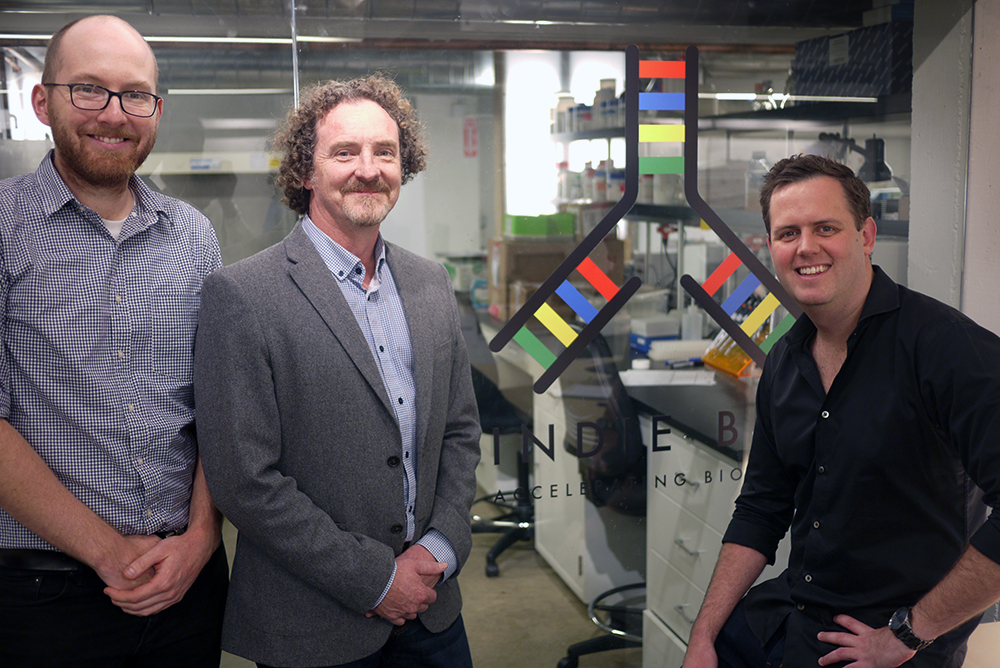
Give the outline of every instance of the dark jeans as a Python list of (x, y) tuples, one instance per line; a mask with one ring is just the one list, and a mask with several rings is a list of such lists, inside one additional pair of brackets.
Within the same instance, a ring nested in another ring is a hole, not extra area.
[[(461, 616), (445, 631), (435, 634), (426, 629), (419, 619), (408, 621), (403, 626), (395, 627), (389, 639), (381, 651), (362, 659), (344, 664), (338, 664), (336, 668), (473, 668), (472, 659), (462, 617)], [(257, 664), (259, 668), (269, 668), (261, 664)]]
[(730, 616), (717, 638), (715, 646), (719, 661), (719, 668), (780, 668), (782, 664), (785, 637), (784, 626), (763, 647), (747, 623), (743, 602), (741, 601)]
[(221, 627), (228, 585), (228, 567), (224, 548), (220, 546), (182, 600), (157, 614), (145, 618), (129, 615), (114, 605), (103, 591), (105, 585), (93, 570), (84, 567), (74, 572), (40, 571), (0, 568), (0, 666), (63, 668), (218, 668), (221, 658)]

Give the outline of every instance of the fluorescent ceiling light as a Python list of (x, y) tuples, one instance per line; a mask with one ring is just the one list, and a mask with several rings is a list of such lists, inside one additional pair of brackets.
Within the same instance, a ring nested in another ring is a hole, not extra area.
[(293, 89), (287, 88), (239, 88), (223, 89), (215, 88), (205, 89), (183, 88), (172, 88), (165, 90), (168, 95), (274, 95), (291, 94)]
[(808, 95), (795, 95), (773, 94), (769, 95), (750, 93), (699, 93), (699, 99), (712, 99), (730, 101), (765, 101), (769, 100), (779, 102), (805, 101), (828, 102), (878, 103), (878, 97), (834, 96)]
[[(283, 38), (203, 36), (145, 36), (146, 41), (152, 43), (184, 43), (207, 44), (248, 44), (291, 45), (293, 40), (289, 37)], [(362, 42), (360, 38), (301, 35), (297, 37), (297, 42), (328, 43), (345, 43)], [(0, 34), (0, 41), (13, 41), (36, 40), (48, 41), (52, 35), (44, 34)]]

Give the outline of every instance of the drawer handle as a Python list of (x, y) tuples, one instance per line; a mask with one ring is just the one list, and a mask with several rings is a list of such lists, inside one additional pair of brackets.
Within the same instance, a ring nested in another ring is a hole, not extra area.
[(692, 557), (698, 557), (703, 551), (697, 550), (693, 551), (686, 546), (683, 539), (679, 538), (674, 540), (674, 542), (680, 549), (688, 555)]
[(686, 604), (675, 605), (674, 609), (680, 616), (686, 622), (691, 625), (695, 624), (695, 620), (688, 617), (685, 612)]

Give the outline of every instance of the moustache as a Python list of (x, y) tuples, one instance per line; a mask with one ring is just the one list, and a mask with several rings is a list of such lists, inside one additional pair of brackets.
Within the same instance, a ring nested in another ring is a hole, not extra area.
[(353, 179), (342, 188), (342, 193), (367, 192), (376, 192), (389, 195), (390, 189), (387, 183), (380, 178), (373, 181), (365, 182), (357, 179)]

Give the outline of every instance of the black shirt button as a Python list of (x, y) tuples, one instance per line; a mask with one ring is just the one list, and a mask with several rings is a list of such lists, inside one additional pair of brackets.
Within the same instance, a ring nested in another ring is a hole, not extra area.
[(392, 468), (398, 467), (401, 462), (400, 458), (396, 456), (390, 456), (387, 461), (387, 465)]
[(398, 398), (398, 402), (401, 406), (404, 402), (404, 401), (402, 397), (400, 397)]
[(404, 528), (402, 525), (396, 524), (398, 525), (393, 525), (391, 528), (391, 532), (394, 534), (398, 534), (403, 532)]

